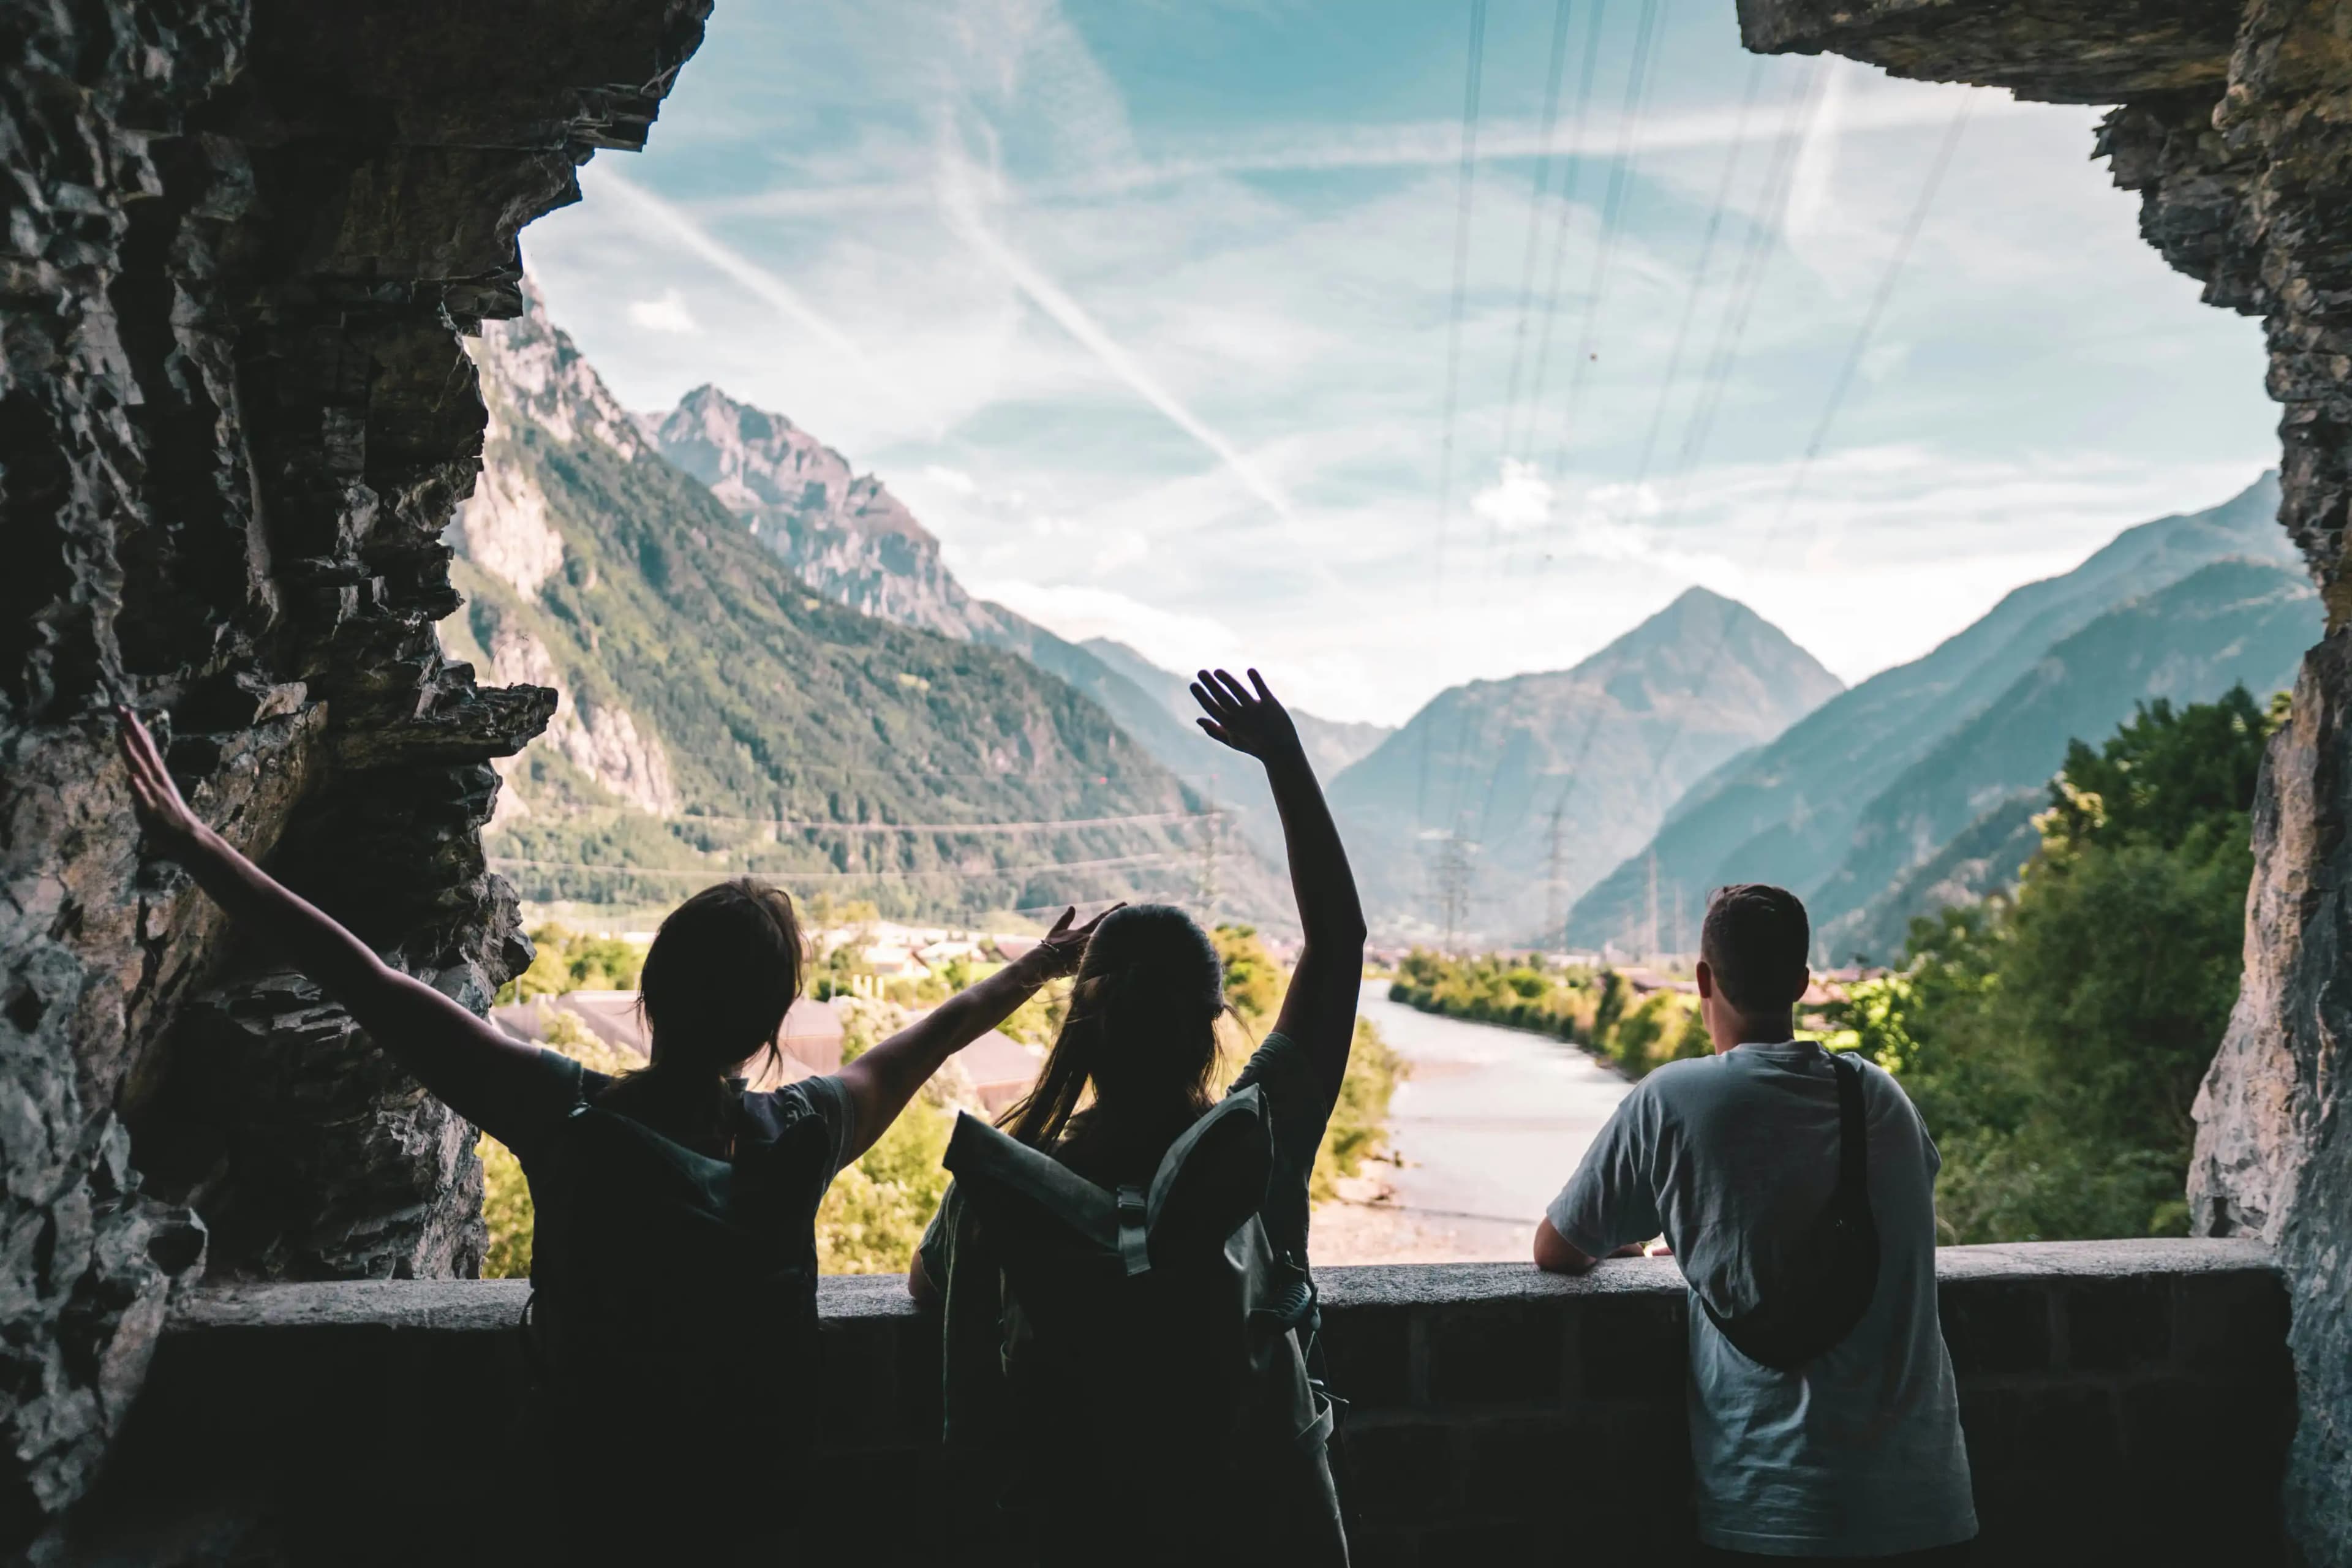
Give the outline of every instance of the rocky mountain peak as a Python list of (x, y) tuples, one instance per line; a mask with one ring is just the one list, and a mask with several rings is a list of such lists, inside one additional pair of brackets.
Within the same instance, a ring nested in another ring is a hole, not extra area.
[(877, 476), (856, 474), (845, 456), (781, 415), (744, 404), (708, 383), (688, 392), (670, 412), (651, 424), (650, 437), (662, 457), (699, 481), (814, 590), (868, 615), (961, 637), (974, 636), (983, 616), (941, 561), (939, 542)]
[(566, 333), (552, 323), (537, 287), (527, 278), (521, 281), (522, 313), (509, 321), (486, 322), (470, 350), (483, 378), (485, 397), (494, 423), (501, 416), (500, 402), (568, 443), (590, 437), (600, 441), (625, 458), (635, 458), (650, 449), (639, 428)]

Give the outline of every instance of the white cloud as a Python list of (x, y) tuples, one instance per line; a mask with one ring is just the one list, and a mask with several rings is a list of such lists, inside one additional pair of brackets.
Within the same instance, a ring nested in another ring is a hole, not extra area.
[(1091, 566), (1092, 574), (1097, 578), (1108, 577), (1126, 567), (1138, 563), (1151, 553), (1151, 542), (1138, 530), (1125, 529), (1116, 531), (1105, 541), (1096, 554)]
[(1541, 526), (1551, 518), (1554, 487), (1541, 477), (1535, 463), (1507, 458), (1501, 460), (1499, 476), (1495, 483), (1473, 494), (1470, 510), (1506, 533), (1520, 533)]
[[(1148, 160), (1096, 158), (1087, 173), (1040, 181), (1027, 188), (1034, 198), (1055, 202), (1150, 196), (1172, 186), (1252, 175), (1372, 171), (1455, 170), (1461, 156), (1459, 120), (1424, 120), (1395, 123), (1297, 124), (1179, 141), (1170, 154)], [(1633, 159), (1716, 150), (1738, 142), (1762, 144), (1779, 136), (1779, 127), (1766, 115), (1753, 115), (1743, 133), (1733, 107), (1645, 117), (1628, 135), (1614, 110), (1595, 109), (1580, 136), (1556, 127), (1549, 143), (1554, 156), (1613, 157), (1622, 137)], [(822, 185), (800, 184), (750, 195), (709, 198), (694, 207), (705, 215), (800, 216), (921, 209), (934, 200), (934, 189), (923, 180), (878, 181), (868, 178)], [(1835, 133), (1900, 132), (1946, 122), (1950, 110), (1928, 96), (1892, 92), (1871, 95), (1840, 109)], [(1548, 146), (1539, 123), (1532, 119), (1504, 119), (1481, 123), (1476, 157), (1483, 179), (1489, 166), (1520, 164), (1542, 155)], [(1989, 114), (2034, 110), (2004, 94), (1989, 95)]]
[(702, 331), (688, 310), (683, 296), (677, 289), (670, 288), (656, 299), (633, 300), (627, 308), (632, 324), (652, 331), (696, 336)]
[(1216, 457), (1239, 485), (1286, 522), (1295, 519), (1290, 504), (1225, 437), (1209, 426), (1151, 374), (1063, 289), (994, 233), (981, 212), (972, 176), (960, 157), (951, 153), (942, 163), (940, 210), (950, 230), (1013, 282), (1025, 297), (1094, 356), (1137, 395)]
[(811, 335), (886, 396), (899, 402), (908, 402), (902, 389), (883, 379), (871, 359), (856, 342), (777, 273), (718, 239), (679, 208), (611, 170), (608, 159), (591, 165), (593, 186), (634, 210), (648, 226), (675, 241), (680, 249), (718, 270)]
[(933, 483), (961, 496), (970, 497), (976, 495), (979, 489), (977, 482), (966, 472), (942, 465), (931, 464), (924, 467), (922, 470), (924, 477)]
[(1163, 668), (1185, 673), (1206, 665), (1246, 662), (1247, 645), (1216, 616), (1165, 610), (1107, 587), (1089, 584), (1052, 584), (1015, 579), (973, 584), (974, 593), (1003, 605), (1074, 641), (1099, 636), (1124, 643)]

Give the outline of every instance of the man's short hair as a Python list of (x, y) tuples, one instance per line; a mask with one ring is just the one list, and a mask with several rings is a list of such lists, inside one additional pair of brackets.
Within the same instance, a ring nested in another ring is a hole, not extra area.
[(1806, 988), (1810, 940), (1810, 921), (1801, 901), (1787, 889), (1766, 884), (1738, 884), (1718, 889), (1710, 898), (1701, 933), (1701, 957), (1709, 964), (1721, 994), (1735, 1008), (1746, 1014), (1770, 1014), (1793, 1005)]

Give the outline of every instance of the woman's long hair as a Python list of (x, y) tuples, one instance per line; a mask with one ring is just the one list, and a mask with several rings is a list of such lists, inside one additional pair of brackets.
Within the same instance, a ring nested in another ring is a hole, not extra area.
[(1219, 1056), (1214, 1025), (1224, 1007), (1222, 964), (1207, 934), (1185, 912), (1167, 905), (1139, 905), (1111, 912), (1093, 933), (1076, 975), (1065, 1021), (1034, 1086), (998, 1122), (1021, 1142), (1049, 1151), (1060, 1142), (1092, 1089), (1087, 1122), (1148, 1136), (1180, 1131), (1212, 1108), (1211, 1084)]
[(785, 892), (757, 879), (742, 878), (712, 886), (688, 899), (662, 921), (641, 971), (639, 1005), (652, 1038), (650, 1067), (625, 1075), (608, 1089), (599, 1102), (646, 1120), (698, 1129), (698, 1134), (722, 1143), (733, 1075), (763, 1049), (775, 1065), (785, 1016), (801, 988), (804, 950), (793, 906)]

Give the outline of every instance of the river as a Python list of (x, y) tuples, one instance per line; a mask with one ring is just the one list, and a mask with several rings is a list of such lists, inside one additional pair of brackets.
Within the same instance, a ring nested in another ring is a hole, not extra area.
[(1632, 1084), (1575, 1047), (1534, 1034), (1427, 1015), (1387, 1000), (1387, 982), (1367, 982), (1359, 1007), (1411, 1067), (1391, 1106), (1391, 1146), (1402, 1163), (1367, 1166), (1367, 1178), (1349, 1185), (1350, 1200), (1325, 1205), (1316, 1215), (1312, 1255), (1318, 1264), (1527, 1258), (1534, 1225)]

